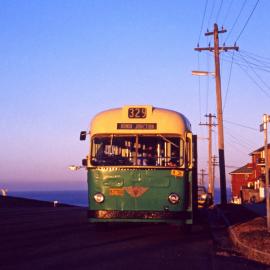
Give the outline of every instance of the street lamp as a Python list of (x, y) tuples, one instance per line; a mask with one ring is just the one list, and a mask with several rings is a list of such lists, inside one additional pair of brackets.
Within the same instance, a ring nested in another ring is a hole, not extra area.
[(76, 171), (82, 168), (84, 168), (84, 166), (73, 165), (69, 165), (71, 166), (68, 166), (68, 169), (72, 171)]
[(215, 72), (201, 71), (192, 71), (192, 75), (197, 76), (207, 76), (212, 75), (210, 76), (215, 76)]

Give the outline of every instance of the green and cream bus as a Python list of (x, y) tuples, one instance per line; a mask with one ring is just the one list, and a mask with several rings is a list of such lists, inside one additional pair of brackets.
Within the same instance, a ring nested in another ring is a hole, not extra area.
[(101, 222), (161, 222), (183, 224), (193, 224), (197, 205), (197, 159), (196, 136), (192, 134), (190, 122), (183, 114), (171, 110), (153, 107), (149, 105), (143, 106), (126, 106), (101, 112), (92, 119), (89, 132), (82, 131), (79, 139), (84, 140), (88, 134), (90, 138), (90, 148), (87, 158), (82, 161), (87, 170), (88, 194), (89, 205), (88, 212), (89, 221), (94, 223)]

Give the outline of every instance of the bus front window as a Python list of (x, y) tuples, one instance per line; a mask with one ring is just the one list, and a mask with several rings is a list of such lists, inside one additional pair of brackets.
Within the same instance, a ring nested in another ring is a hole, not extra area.
[(111, 135), (109, 136), (96, 136), (92, 139), (91, 156), (91, 164), (94, 166), (147, 166), (168, 167), (183, 166), (183, 141), (180, 137), (157, 135), (159, 136), (147, 135), (135, 135), (129, 136)]
[(91, 161), (92, 165), (107, 166), (121, 166), (119, 165), (128, 166), (133, 165), (133, 162), (136, 151), (135, 144), (136, 139), (135, 136), (116, 136), (110, 135), (112, 136), (105, 136), (95, 137), (92, 142), (92, 146)]
[(180, 137), (159, 135), (157, 136), (149, 136), (144, 135), (140, 136), (139, 135), (138, 154), (139, 165), (146, 166), (170, 167), (174, 167), (183, 165), (183, 158), (184, 154), (183, 149), (184, 149), (183, 145), (183, 141)]

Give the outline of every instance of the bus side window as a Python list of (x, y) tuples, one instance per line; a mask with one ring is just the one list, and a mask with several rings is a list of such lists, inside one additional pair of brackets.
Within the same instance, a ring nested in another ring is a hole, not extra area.
[(191, 143), (189, 138), (187, 138), (186, 141), (186, 162), (187, 166), (190, 166), (192, 161), (191, 160)]
[(180, 147), (179, 151), (180, 157), (179, 164), (181, 167), (184, 163), (184, 142), (182, 138), (180, 138)]

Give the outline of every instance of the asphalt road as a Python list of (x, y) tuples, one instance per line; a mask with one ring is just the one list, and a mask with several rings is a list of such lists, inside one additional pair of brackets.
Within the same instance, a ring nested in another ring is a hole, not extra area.
[(114, 225), (99, 231), (92, 224), (88, 224), (86, 216), (86, 209), (77, 207), (61, 207), (57, 208), (49, 207), (26, 207), (0, 208), (0, 269), (51, 269), (140, 269), (216, 269), (220, 270), (245, 269), (270, 269), (265, 266), (247, 260), (216, 248), (212, 239), (210, 231), (207, 226), (197, 226), (192, 234), (186, 234), (177, 228), (170, 225), (146, 224)]

